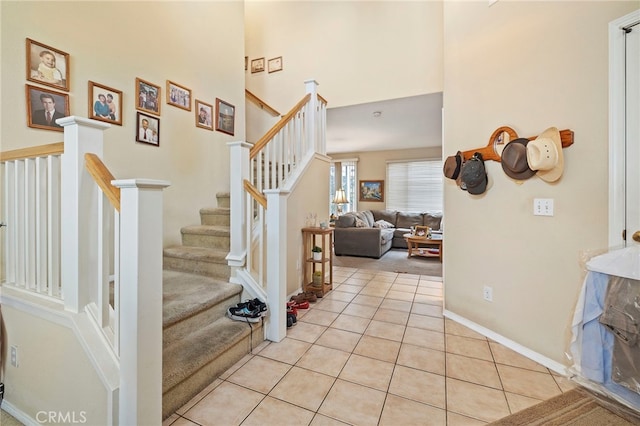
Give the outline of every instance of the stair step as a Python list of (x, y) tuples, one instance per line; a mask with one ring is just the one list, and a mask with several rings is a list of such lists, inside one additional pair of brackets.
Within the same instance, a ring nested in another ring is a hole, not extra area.
[(205, 225), (230, 226), (230, 208), (226, 207), (219, 207), (217, 208), (204, 208), (200, 209), (201, 224)]
[(242, 290), (242, 286), (203, 276), (177, 271), (163, 270), (163, 347), (169, 346), (189, 333), (225, 316), (227, 308), (239, 302)]
[(218, 207), (230, 208), (230, 192), (218, 192), (216, 195)]
[(194, 332), (178, 342), (165, 348), (163, 352), (163, 418), (166, 418), (189, 401), (240, 359), (263, 341), (262, 323), (246, 323), (225, 318), (220, 319)]
[(230, 276), (231, 270), (227, 262), (226, 257), (229, 251), (198, 247), (177, 246), (165, 248), (163, 252), (163, 269), (186, 272), (220, 279), (227, 281)]
[(192, 225), (181, 228), (182, 240), (183, 245), (187, 246), (212, 248), (226, 250), (230, 250), (230, 230), (228, 226), (202, 225)]

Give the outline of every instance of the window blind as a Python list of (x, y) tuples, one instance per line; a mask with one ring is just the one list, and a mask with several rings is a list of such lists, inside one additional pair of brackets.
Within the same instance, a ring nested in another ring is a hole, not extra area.
[(391, 210), (414, 211), (443, 211), (443, 187), (442, 160), (421, 160), (419, 161), (393, 162), (387, 163), (386, 208)]

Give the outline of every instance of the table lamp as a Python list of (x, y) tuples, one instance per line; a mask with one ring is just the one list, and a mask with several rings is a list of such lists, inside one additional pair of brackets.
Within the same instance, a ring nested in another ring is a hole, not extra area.
[(334, 198), (332, 202), (337, 205), (337, 214), (339, 217), (342, 213), (342, 204), (348, 204), (349, 202), (346, 197), (346, 193), (345, 193), (344, 189), (341, 188), (336, 190)]

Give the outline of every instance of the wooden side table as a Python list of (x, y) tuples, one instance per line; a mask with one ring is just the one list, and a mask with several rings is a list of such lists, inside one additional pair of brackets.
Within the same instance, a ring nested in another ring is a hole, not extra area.
[[(321, 290), (323, 295), (332, 290), (333, 274), (332, 266), (333, 260), (332, 239), (334, 228), (307, 227), (302, 229), (303, 239), (303, 257), (304, 261), (303, 276), (303, 291), (319, 291), (316, 287), (308, 288), (313, 285), (313, 275), (315, 271), (320, 271), (323, 277)], [(311, 249), (315, 246), (322, 247), (322, 256), (321, 260), (314, 260)]]

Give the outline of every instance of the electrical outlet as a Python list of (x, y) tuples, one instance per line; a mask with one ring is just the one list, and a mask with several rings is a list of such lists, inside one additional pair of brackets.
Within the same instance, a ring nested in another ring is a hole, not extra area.
[(483, 296), (484, 300), (491, 302), (492, 302), (493, 298), (493, 291), (492, 287), (488, 286), (484, 286), (483, 289)]
[(10, 350), (10, 364), (14, 367), (18, 367), (18, 350), (17, 346), (13, 345), (11, 345)]
[(554, 216), (554, 199), (546, 199), (536, 198), (533, 203), (534, 205), (533, 214), (539, 216)]

